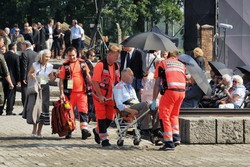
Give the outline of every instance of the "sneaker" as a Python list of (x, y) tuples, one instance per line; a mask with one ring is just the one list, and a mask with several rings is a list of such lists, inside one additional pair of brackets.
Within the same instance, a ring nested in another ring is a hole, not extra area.
[(72, 132), (69, 132), (67, 136), (65, 136), (65, 139), (71, 139), (72, 137)]
[(111, 146), (111, 144), (110, 144), (108, 139), (102, 141), (102, 146), (105, 147)]
[(98, 144), (100, 144), (100, 139), (99, 135), (96, 131), (94, 127), (93, 132), (93, 133), (95, 137), (95, 142)]
[(175, 146), (173, 142), (166, 142), (163, 147), (162, 147), (158, 150), (165, 151), (173, 151), (175, 148)]
[(91, 134), (88, 130), (84, 129), (82, 131), (82, 139), (84, 140), (91, 136)]
[(180, 145), (182, 143), (179, 141), (175, 141), (174, 143), (175, 147)]

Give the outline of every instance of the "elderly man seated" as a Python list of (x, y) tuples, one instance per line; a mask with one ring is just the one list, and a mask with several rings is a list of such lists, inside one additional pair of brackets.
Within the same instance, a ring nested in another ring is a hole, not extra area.
[[(115, 102), (118, 109), (125, 115), (131, 114), (133, 116), (139, 116), (148, 110), (149, 108), (148, 104), (145, 102), (139, 102), (137, 98), (136, 93), (134, 89), (131, 84), (132, 84), (134, 76), (133, 71), (129, 68), (125, 68), (121, 73), (121, 82), (119, 82), (114, 88), (114, 92), (113, 90)], [(155, 136), (162, 137), (162, 133), (160, 131), (160, 125), (159, 120), (157, 116), (154, 116), (158, 113), (155, 111), (151, 111), (148, 113), (138, 122), (140, 127), (138, 128), (143, 132), (147, 131), (151, 131)], [(156, 120), (152, 119), (154, 118), (158, 119)], [(153, 117), (151, 116), (154, 115)]]

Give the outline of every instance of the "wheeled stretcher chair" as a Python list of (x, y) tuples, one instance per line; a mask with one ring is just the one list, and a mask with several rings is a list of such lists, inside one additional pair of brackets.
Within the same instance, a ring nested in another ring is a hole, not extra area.
[(116, 115), (114, 120), (117, 128), (118, 130), (118, 136), (117, 145), (119, 146), (123, 146), (124, 144), (124, 138), (128, 137), (127, 136), (128, 129), (130, 129), (132, 128), (134, 133), (133, 134), (133, 144), (135, 145), (139, 145), (141, 140), (140, 130), (138, 128), (138, 121), (143, 118), (143, 116), (147, 114), (150, 110), (149, 109), (138, 117), (134, 116), (134, 117), (128, 114), (129, 115), (124, 116), (122, 112), (117, 109)]

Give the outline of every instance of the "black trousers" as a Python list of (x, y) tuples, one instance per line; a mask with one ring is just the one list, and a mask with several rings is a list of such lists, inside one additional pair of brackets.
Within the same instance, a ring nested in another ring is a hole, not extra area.
[(56, 58), (56, 56), (60, 56), (60, 52), (61, 48), (60, 44), (61, 46), (60, 41), (59, 39), (55, 39), (53, 42), (52, 47), (53, 52), (54, 50), (54, 58)]
[(13, 89), (9, 89), (9, 84), (7, 83), (3, 83), (4, 93), (4, 104), (8, 105), (6, 107), (6, 114), (11, 114), (13, 111), (13, 107), (15, 104), (16, 91), (16, 87), (15, 85)]
[(81, 48), (81, 38), (76, 38), (78, 39), (73, 39), (72, 42), (72, 46), (76, 48), (77, 52), (77, 57), (79, 57), (79, 53)]
[(26, 98), (27, 89), (27, 85), (22, 82), (21, 83), (21, 92), (22, 102), (23, 106), (24, 106)]

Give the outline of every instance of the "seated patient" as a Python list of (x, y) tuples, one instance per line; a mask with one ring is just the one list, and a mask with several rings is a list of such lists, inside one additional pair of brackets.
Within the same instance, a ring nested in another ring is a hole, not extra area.
[[(125, 68), (121, 73), (121, 81), (117, 84), (116, 85), (113, 90), (115, 102), (117, 107), (122, 113), (122, 114), (126, 115), (130, 114), (134, 116), (139, 116), (148, 110), (149, 108), (148, 104), (145, 102), (139, 102), (137, 98), (136, 93), (134, 89), (131, 84), (132, 84), (134, 76), (133, 71), (129, 68)], [(153, 112), (151, 111), (145, 115), (140, 121), (139, 119), (139, 125), (141, 130), (150, 130), (154, 133), (158, 132), (160, 126), (159, 121), (158, 117), (151, 117), (152, 115), (157, 114), (157, 112)], [(153, 118), (157, 118), (158, 120), (153, 120)]]

